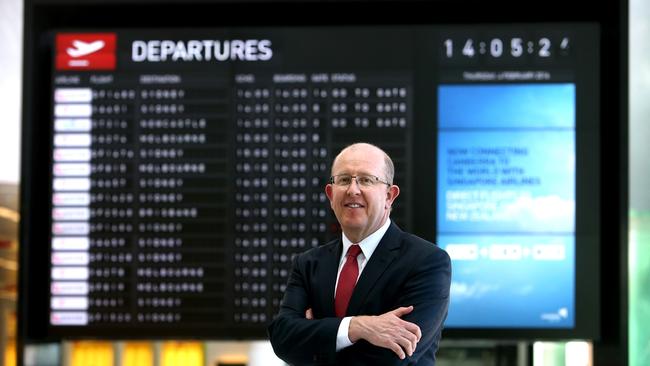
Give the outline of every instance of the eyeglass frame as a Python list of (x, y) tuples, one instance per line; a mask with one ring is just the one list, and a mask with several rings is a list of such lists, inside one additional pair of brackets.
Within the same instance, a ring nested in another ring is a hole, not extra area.
[[(375, 175), (369, 174), (363, 174), (353, 175), (343, 173), (345, 174), (339, 174), (330, 176), (329, 180), (330, 184), (341, 187), (349, 187), (352, 183), (352, 179), (354, 179), (359, 187), (374, 187), (377, 183), (381, 183), (391, 187), (393, 184), (386, 181)], [(350, 176), (350, 183), (345, 185), (337, 184), (335, 182), (335, 178), (342, 176)], [(358, 176), (365, 177), (369, 177), (373, 179), (371, 185), (364, 185), (359, 183)]]

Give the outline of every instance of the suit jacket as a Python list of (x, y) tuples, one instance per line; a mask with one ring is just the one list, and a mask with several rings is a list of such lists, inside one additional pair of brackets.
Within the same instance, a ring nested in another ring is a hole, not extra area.
[[(336, 336), (341, 320), (334, 315), (334, 292), (342, 246), (340, 239), (310, 250), (296, 257), (279, 313), (269, 326), (268, 332), (275, 353), (287, 363), (299, 365), (435, 365), (435, 357), (448, 307), (451, 276), (450, 259), (446, 252), (426, 240), (402, 231), (392, 223), (361, 273), (349, 303), (346, 316), (365, 315), (379, 315), (403, 306), (414, 305), (414, 310), (402, 318), (419, 326), (422, 332), (422, 337), (413, 355), (401, 361), (392, 350), (375, 346), (363, 340), (336, 353)], [(305, 319), (305, 310), (312, 307), (314, 320)]]

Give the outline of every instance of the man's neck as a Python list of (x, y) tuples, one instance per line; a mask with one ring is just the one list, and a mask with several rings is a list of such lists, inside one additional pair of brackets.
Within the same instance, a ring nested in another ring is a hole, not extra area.
[(386, 217), (382, 223), (378, 228), (371, 232), (364, 235), (360, 233), (351, 233), (343, 231), (343, 234), (350, 242), (355, 243), (359, 243), (371, 236), (377, 232), (383, 229), (384, 233), (387, 229), (387, 227), (390, 223), (390, 221), (389, 217)]

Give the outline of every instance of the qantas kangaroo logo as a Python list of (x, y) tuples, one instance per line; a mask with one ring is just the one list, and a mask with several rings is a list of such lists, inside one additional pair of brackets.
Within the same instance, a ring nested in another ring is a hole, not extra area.
[(56, 66), (57, 70), (114, 70), (116, 66), (116, 48), (117, 38), (115, 33), (61, 33), (56, 35)]

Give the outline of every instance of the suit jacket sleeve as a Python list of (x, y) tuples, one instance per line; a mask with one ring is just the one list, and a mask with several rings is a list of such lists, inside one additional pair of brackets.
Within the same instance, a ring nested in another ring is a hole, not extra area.
[(418, 343), (415, 352), (411, 357), (407, 356), (404, 360), (400, 360), (394, 352), (388, 349), (375, 346), (363, 340), (350, 347), (341, 351), (340, 360), (347, 365), (414, 365), (426, 360), (423, 364), (431, 365), (435, 363), (435, 357), (449, 303), (449, 294), (451, 279), (451, 268), (450, 259), (446, 252), (436, 247), (434, 251), (425, 256), (418, 258), (402, 286), (396, 307), (414, 305), (414, 310), (402, 318), (419, 326), (422, 332), (422, 338)]
[(310, 264), (306, 257), (310, 254), (306, 253), (294, 259), (293, 267), (278, 315), (267, 328), (270, 340), (276, 355), (288, 363), (296, 365), (305, 364), (325, 364), (334, 362), (336, 355), (336, 336), (341, 319), (334, 317), (309, 320), (305, 318), (305, 311), (314, 305), (310, 303), (310, 292), (307, 268)]

